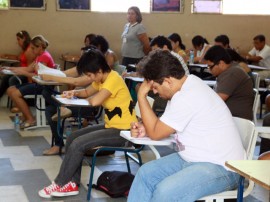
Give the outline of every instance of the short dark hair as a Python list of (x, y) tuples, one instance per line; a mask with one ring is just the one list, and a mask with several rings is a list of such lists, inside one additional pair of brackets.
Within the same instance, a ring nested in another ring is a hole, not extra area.
[(215, 38), (215, 42), (218, 42), (223, 44), (223, 46), (229, 45), (230, 43), (229, 37), (226, 35), (219, 35)]
[(155, 37), (151, 40), (150, 45), (151, 47), (157, 45), (158, 47), (162, 49), (165, 45), (167, 46), (169, 50), (172, 50), (172, 46), (170, 41), (169, 40), (169, 39), (164, 36), (159, 35)]
[(110, 72), (111, 70), (111, 69), (107, 63), (107, 62), (102, 52), (97, 49), (93, 48), (89, 48), (91, 49), (86, 50), (83, 54), (78, 62), (77, 67), (77, 71), (79, 75), (81, 75), (87, 73), (91, 73), (95, 74), (99, 72), (100, 70), (104, 73), (105, 72)]
[(109, 44), (107, 40), (105, 39), (106, 38), (100, 35), (96, 35), (96, 36), (90, 43), (90, 45), (96, 46), (103, 54), (105, 54), (109, 48)]
[(167, 78), (172, 77), (177, 79), (181, 79), (185, 74), (185, 71), (182, 66), (178, 59), (169, 52), (170, 51), (157, 49), (157, 50), (152, 51), (146, 56), (137, 64), (137, 68), (140, 75), (144, 77), (147, 80), (152, 80), (160, 84), (163, 82), (164, 78)]
[(217, 64), (218, 62), (222, 60), (223, 61), (227, 64), (230, 64), (232, 61), (230, 56), (226, 50), (222, 47), (218, 45), (216, 45), (209, 48), (204, 57), (204, 60), (208, 60), (212, 62)]
[(265, 40), (265, 36), (261, 34), (256, 36), (252, 39), (255, 40), (259, 40), (260, 42), (264, 42)]

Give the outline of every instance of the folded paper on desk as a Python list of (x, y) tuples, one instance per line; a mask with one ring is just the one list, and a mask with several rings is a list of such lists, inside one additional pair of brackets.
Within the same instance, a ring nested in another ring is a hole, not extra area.
[(89, 102), (85, 99), (74, 99), (62, 98), (56, 97), (57, 100), (61, 103), (67, 105), (78, 105), (83, 106), (81, 105), (85, 106), (88, 106), (89, 104)]
[(160, 140), (153, 140), (148, 137), (144, 137), (140, 138), (131, 137), (130, 131), (121, 131), (120, 136), (136, 144), (154, 145), (169, 145), (173, 143), (174, 142), (174, 138), (171, 136), (167, 138)]
[(57, 76), (62, 77), (66, 77), (66, 75), (61, 71), (56, 69), (50, 68), (46, 66), (41, 63), (38, 63), (39, 68), (38, 70), (38, 74), (45, 74)]

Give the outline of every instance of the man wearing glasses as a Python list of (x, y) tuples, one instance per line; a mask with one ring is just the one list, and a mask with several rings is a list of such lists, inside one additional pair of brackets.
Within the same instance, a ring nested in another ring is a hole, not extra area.
[(226, 50), (220, 46), (217, 45), (210, 48), (205, 55), (204, 59), (208, 65), (208, 67), (213, 76), (217, 77), (217, 81), (216, 85), (214, 89), (221, 98), (226, 104), (230, 110), (233, 116), (247, 119), (252, 120), (252, 110), (254, 97), (253, 92), (253, 84), (251, 78), (242, 69), (237, 63), (233, 62)]

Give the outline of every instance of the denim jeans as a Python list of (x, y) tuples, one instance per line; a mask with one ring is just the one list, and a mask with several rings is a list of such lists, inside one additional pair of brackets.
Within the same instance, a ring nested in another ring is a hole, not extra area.
[(201, 198), (201, 197), (236, 188), (239, 178), (238, 174), (227, 170), (223, 167), (216, 164), (204, 162), (187, 162), (182, 159), (178, 153), (175, 153), (159, 159), (145, 164), (141, 167), (136, 175), (129, 193), (128, 202), (168, 202), (174, 202), (178, 201), (185, 202), (192, 202)]

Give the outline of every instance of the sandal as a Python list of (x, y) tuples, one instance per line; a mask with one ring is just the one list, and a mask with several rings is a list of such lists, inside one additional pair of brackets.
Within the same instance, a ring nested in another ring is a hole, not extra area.
[(20, 126), (20, 129), (24, 129), (27, 128), (34, 126), (36, 126), (36, 122), (35, 121), (31, 123), (27, 122), (23, 122)]
[[(54, 146), (49, 149), (43, 151), (43, 155), (48, 156), (55, 155), (59, 155), (60, 153), (60, 147), (58, 146)], [(63, 152), (63, 147), (62, 149), (62, 154)]]

